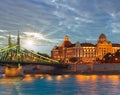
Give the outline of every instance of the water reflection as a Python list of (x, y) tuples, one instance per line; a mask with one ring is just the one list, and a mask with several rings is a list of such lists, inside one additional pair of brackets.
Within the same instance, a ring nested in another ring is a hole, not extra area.
[(49, 95), (120, 95), (120, 76), (118, 75), (53, 75), (55, 76), (49, 75), (37, 74), (33, 75), (29, 74), (27, 74), (23, 77), (13, 78), (5, 78), (3, 74), (1, 78), (0, 79), (0, 95), (48, 95), (49, 92)]
[(3, 74), (2, 78), (0, 78), (0, 95), (13, 95), (14, 92), (18, 93), (15, 95), (20, 95), (21, 91), (20, 93), (19, 87), (21, 84), (21, 82), (23, 78), (21, 77), (20, 77), (6, 78)]
[(36, 79), (30, 74), (26, 74), (24, 78), (23, 79), (24, 82), (32, 82)]
[(62, 75), (58, 75), (57, 77), (56, 75), (56, 80), (59, 81), (63, 80), (63, 76)]
[(40, 78), (44, 76), (43, 74), (35, 74), (34, 77), (36, 78)]
[(75, 78), (76, 76), (76, 81), (79, 83), (80, 82), (93, 81), (95, 81), (93, 82), (97, 81), (98, 77), (97, 75), (76, 75)]
[(56, 77), (56, 81), (59, 81), (57, 82), (62, 81), (63, 81), (68, 78), (69, 78), (70, 75), (57, 75)]
[(0, 84), (5, 84), (9, 85), (13, 84), (22, 80), (23, 79), (19, 77), (17, 78), (1, 78), (0, 80)]
[(75, 77), (77, 82), (79, 85), (81, 87), (85, 89), (86, 89), (87, 92), (85, 92), (91, 95), (102, 95), (100, 94), (109, 95), (120, 95), (118, 94), (114, 94), (116, 93), (120, 93), (119, 90), (120, 84), (119, 80), (120, 82), (120, 76), (118, 75), (76, 75)]
[(69, 78), (71, 76), (69, 75), (62, 75), (66, 78)]
[(45, 78), (49, 81), (52, 81), (53, 79), (54, 78), (50, 75), (49, 75)]

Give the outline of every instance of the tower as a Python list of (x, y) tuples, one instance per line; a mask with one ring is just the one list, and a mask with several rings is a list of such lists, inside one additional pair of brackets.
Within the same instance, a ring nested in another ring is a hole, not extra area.
[(107, 39), (105, 35), (103, 34), (101, 34), (98, 39), (98, 43), (108, 42), (107, 41)]
[(64, 41), (69, 41), (69, 36), (65, 36)]
[(18, 32), (17, 41), (17, 45), (20, 46), (20, 41), (19, 30)]
[(17, 42), (17, 57), (18, 63), (18, 67), (20, 67), (20, 63), (21, 59), (20, 54), (20, 39), (19, 32), (18, 30)]
[(64, 47), (68, 47), (72, 45), (71, 41), (69, 40), (69, 36), (65, 36), (64, 40), (61, 46)]
[(10, 31), (9, 33), (8, 42), (8, 46), (11, 47), (11, 43), (12, 45), (11, 40)]
[(110, 41), (107, 41), (107, 37), (103, 34), (101, 34), (98, 39), (98, 41), (96, 45), (96, 51), (97, 59), (98, 57), (101, 61), (102, 59), (103, 58), (105, 54), (113, 52), (112, 51), (112, 45)]
[[(10, 33), (9, 31), (8, 43), (8, 48), (11, 48), (12, 46), (11, 38)], [(9, 49), (9, 55), (8, 59), (11, 60), (12, 60), (12, 49)]]
[[(19, 31), (18, 33), (17, 42), (14, 46), (15, 48), (16, 46), (17, 55), (17, 59), (18, 63), (16, 68), (16, 65), (14, 68), (10, 63), (8, 68), (8, 66), (6, 66), (5, 71), (5, 75), (6, 77), (10, 77), (23, 76), (24, 75), (22, 67), (20, 65), (21, 58), (20, 55), (20, 42)], [(13, 44), (12, 46), (10, 34), (9, 32), (8, 42), (9, 50), (10, 53), (9, 58), (13, 59), (12, 58), (12, 48)]]

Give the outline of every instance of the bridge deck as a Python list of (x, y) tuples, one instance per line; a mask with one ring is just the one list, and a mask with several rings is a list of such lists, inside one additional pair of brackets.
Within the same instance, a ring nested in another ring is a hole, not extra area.
[(62, 67), (66, 67), (70, 64), (64, 63), (59, 63), (51, 62), (53, 63), (45, 62), (24, 62), (10, 61), (0, 61), (0, 65), (3, 65), (1, 66), (6, 65), (10, 65), (17, 66), (19, 62), (22, 66), (27, 65), (44, 65), (49, 66)]

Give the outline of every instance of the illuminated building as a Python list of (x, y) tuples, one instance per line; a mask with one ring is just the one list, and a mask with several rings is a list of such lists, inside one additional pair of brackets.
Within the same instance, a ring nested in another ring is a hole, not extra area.
[(70, 58), (74, 58), (73, 57), (77, 59), (76, 63), (92, 62), (98, 59), (101, 60), (105, 54), (110, 53), (115, 53), (119, 48), (120, 50), (120, 44), (111, 43), (110, 41), (107, 41), (107, 39), (105, 35), (103, 34), (101, 34), (98, 39), (97, 43), (95, 45), (90, 43), (80, 43), (78, 42), (74, 44), (69, 40), (69, 36), (65, 36), (63, 43), (59, 46), (55, 46), (52, 50), (51, 53), (52, 58), (58, 60), (63, 61), (69, 63), (70, 63)]

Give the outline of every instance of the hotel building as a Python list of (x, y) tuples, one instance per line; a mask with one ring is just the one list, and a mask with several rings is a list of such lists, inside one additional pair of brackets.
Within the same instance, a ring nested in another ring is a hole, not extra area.
[(74, 43), (74, 44), (70, 41), (69, 36), (65, 36), (63, 43), (59, 46), (55, 46), (52, 50), (51, 53), (51, 57), (56, 60), (64, 61), (65, 62), (70, 63), (70, 58), (77, 58), (76, 64), (77, 63), (86, 63), (95, 62), (93, 61), (100, 59), (98, 60), (102, 60), (105, 54), (110, 53), (115, 53), (119, 48), (120, 50), (120, 44), (111, 43), (111, 42), (107, 40), (106, 36), (103, 34), (101, 34), (98, 39), (97, 43), (96, 44), (88, 43), (78, 43), (80, 42)]

